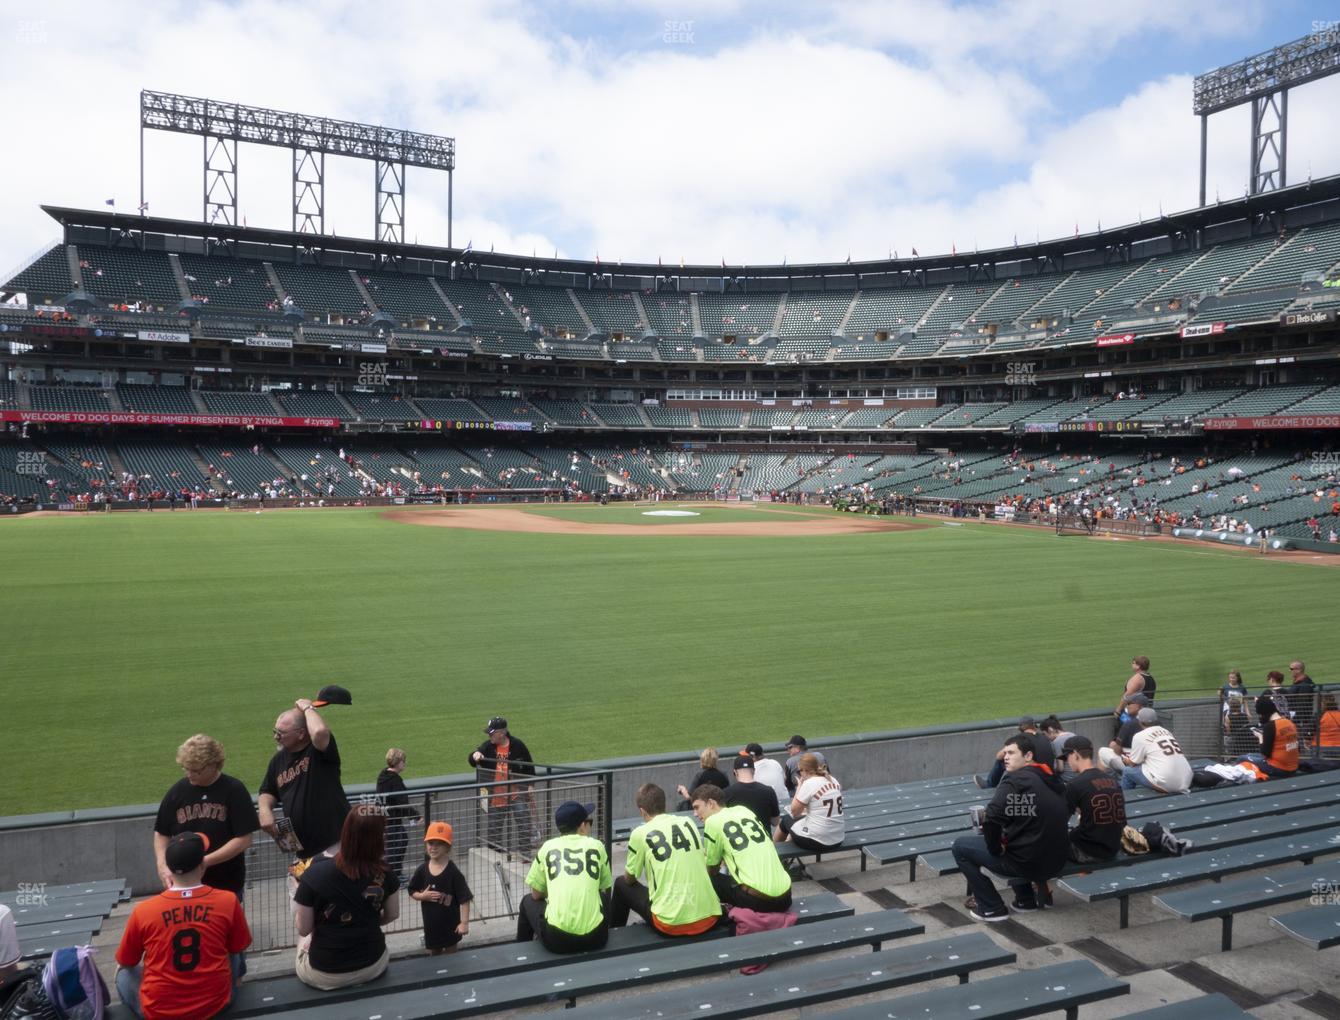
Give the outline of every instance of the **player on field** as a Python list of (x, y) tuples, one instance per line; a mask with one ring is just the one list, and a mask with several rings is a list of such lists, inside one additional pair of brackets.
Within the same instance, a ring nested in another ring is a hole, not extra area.
[[(666, 804), (665, 791), (656, 784), (645, 784), (637, 790), (636, 803), (644, 822), (630, 833), (625, 875), (614, 882), (610, 913), (610, 927), (623, 927), (627, 922), (630, 910), (637, 913), (662, 935), (681, 936), (701, 934), (715, 926), (722, 918), (721, 905), (708, 874), (702, 838), (693, 820), (665, 814)], [(638, 876), (646, 873), (646, 887), (639, 883)]]
[[(692, 792), (693, 810), (703, 824), (707, 863), (714, 888), (722, 902), (766, 913), (787, 911), (792, 901), (791, 878), (782, 864), (768, 829), (748, 806), (741, 804), (726, 806), (723, 791), (706, 783)], [(726, 869), (725, 875), (719, 869), (724, 862)]]
[(230, 1004), (235, 977), (234, 954), (240, 954), (251, 944), (251, 935), (240, 904), (233, 893), (201, 884), (209, 842), (202, 833), (185, 832), (172, 837), (164, 851), (164, 860), (173, 880), (170, 888), (137, 904), (129, 918), (117, 951), (116, 987), (123, 1002), (135, 1015), (148, 1020), (202, 1020), (217, 1015)]

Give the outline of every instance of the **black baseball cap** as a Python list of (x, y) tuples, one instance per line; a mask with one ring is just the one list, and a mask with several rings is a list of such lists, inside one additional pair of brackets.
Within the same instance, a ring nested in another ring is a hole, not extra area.
[(1151, 706), (1152, 702), (1148, 696), (1141, 692), (1124, 697), (1125, 702), (1129, 704), (1136, 704), (1145, 707)]
[(788, 740), (787, 745), (789, 747), (794, 746), (802, 748), (807, 748), (807, 742), (803, 736), (795, 735)]
[(585, 821), (594, 814), (596, 807), (594, 803), (583, 804), (576, 801), (565, 801), (555, 811), (555, 823), (560, 829), (575, 828)]
[(486, 725), (484, 732), (491, 735), (494, 732), (508, 729), (508, 725), (507, 720), (503, 717), (495, 717), (490, 719)]
[(757, 757), (761, 757), (764, 753), (762, 745), (756, 742), (751, 742), (746, 745), (744, 751), (748, 754)]
[(165, 851), (165, 862), (171, 873), (179, 875), (189, 873), (199, 868), (209, 848), (208, 836), (198, 832), (183, 832), (171, 838)]
[(1074, 752), (1084, 752), (1087, 756), (1092, 757), (1093, 747), (1093, 743), (1088, 737), (1081, 735), (1074, 735), (1066, 740), (1063, 750), (1064, 755)]
[(735, 758), (733, 765), (734, 770), (748, 769), (747, 770), (753, 771), (755, 767), (754, 761), (752, 757), (748, 755), (742, 755)]
[(1029, 729), (1037, 729), (1037, 724), (1035, 718), (1030, 716), (1024, 716), (1019, 719), (1018, 726), (1019, 730), (1022, 731)]

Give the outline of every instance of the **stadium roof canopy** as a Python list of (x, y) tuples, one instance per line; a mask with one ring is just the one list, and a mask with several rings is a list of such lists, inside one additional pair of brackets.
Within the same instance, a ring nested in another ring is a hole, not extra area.
[(1031, 244), (913, 258), (753, 266), (705, 265), (666, 266), (661, 264), (559, 259), (298, 232), (44, 205), (43, 210), (65, 228), (105, 230), (111, 240), (127, 234), (141, 238), (154, 234), (198, 239), (225, 245), (249, 244), (323, 253), (341, 253), (537, 273), (556, 273), (592, 276), (781, 279), (866, 276), (926, 272), (1032, 261), (1060, 260), (1087, 252), (1097, 252), (1178, 235), (1193, 235), (1222, 225), (1246, 221), (1268, 222), (1288, 211), (1311, 206), (1331, 205), (1317, 219), (1334, 219), (1340, 198), (1340, 174), (1281, 189), (1208, 205), (1114, 228)]

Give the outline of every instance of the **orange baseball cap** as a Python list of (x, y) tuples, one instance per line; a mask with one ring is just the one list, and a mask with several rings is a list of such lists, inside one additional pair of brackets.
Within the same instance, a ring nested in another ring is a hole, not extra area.
[(431, 822), (428, 827), (424, 839), (425, 842), (432, 841), (440, 841), (451, 845), (453, 842), (453, 830), (451, 825), (446, 822)]

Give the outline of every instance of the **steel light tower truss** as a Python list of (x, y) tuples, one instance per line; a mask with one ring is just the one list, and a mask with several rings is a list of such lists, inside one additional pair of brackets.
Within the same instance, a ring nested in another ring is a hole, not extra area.
[(452, 138), (195, 97), (145, 90), (140, 93), (140, 211), (144, 211), (144, 131), (150, 129), (202, 136), (204, 151), (203, 219), (207, 223), (238, 224), (238, 144), (251, 143), (292, 149), (292, 231), (324, 234), (325, 220), (324, 174), (326, 154), (374, 161), (376, 239), (404, 241), (405, 171), (410, 165), (444, 171), (448, 174), (448, 248), (452, 247), (453, 183), (456, 141)]
[(1249, 193), (1253, 195), (1287, 186), (1287, 121), (1288, 89), (1340, 72), (1340, 31), (1319, 32), (1196, 77), (1194, 85), (1193, 111), (1201, 120), (1200, 169), (1200, 205), (1206, 202), (1208, 116), (1247, 103), (1252, 103)]

